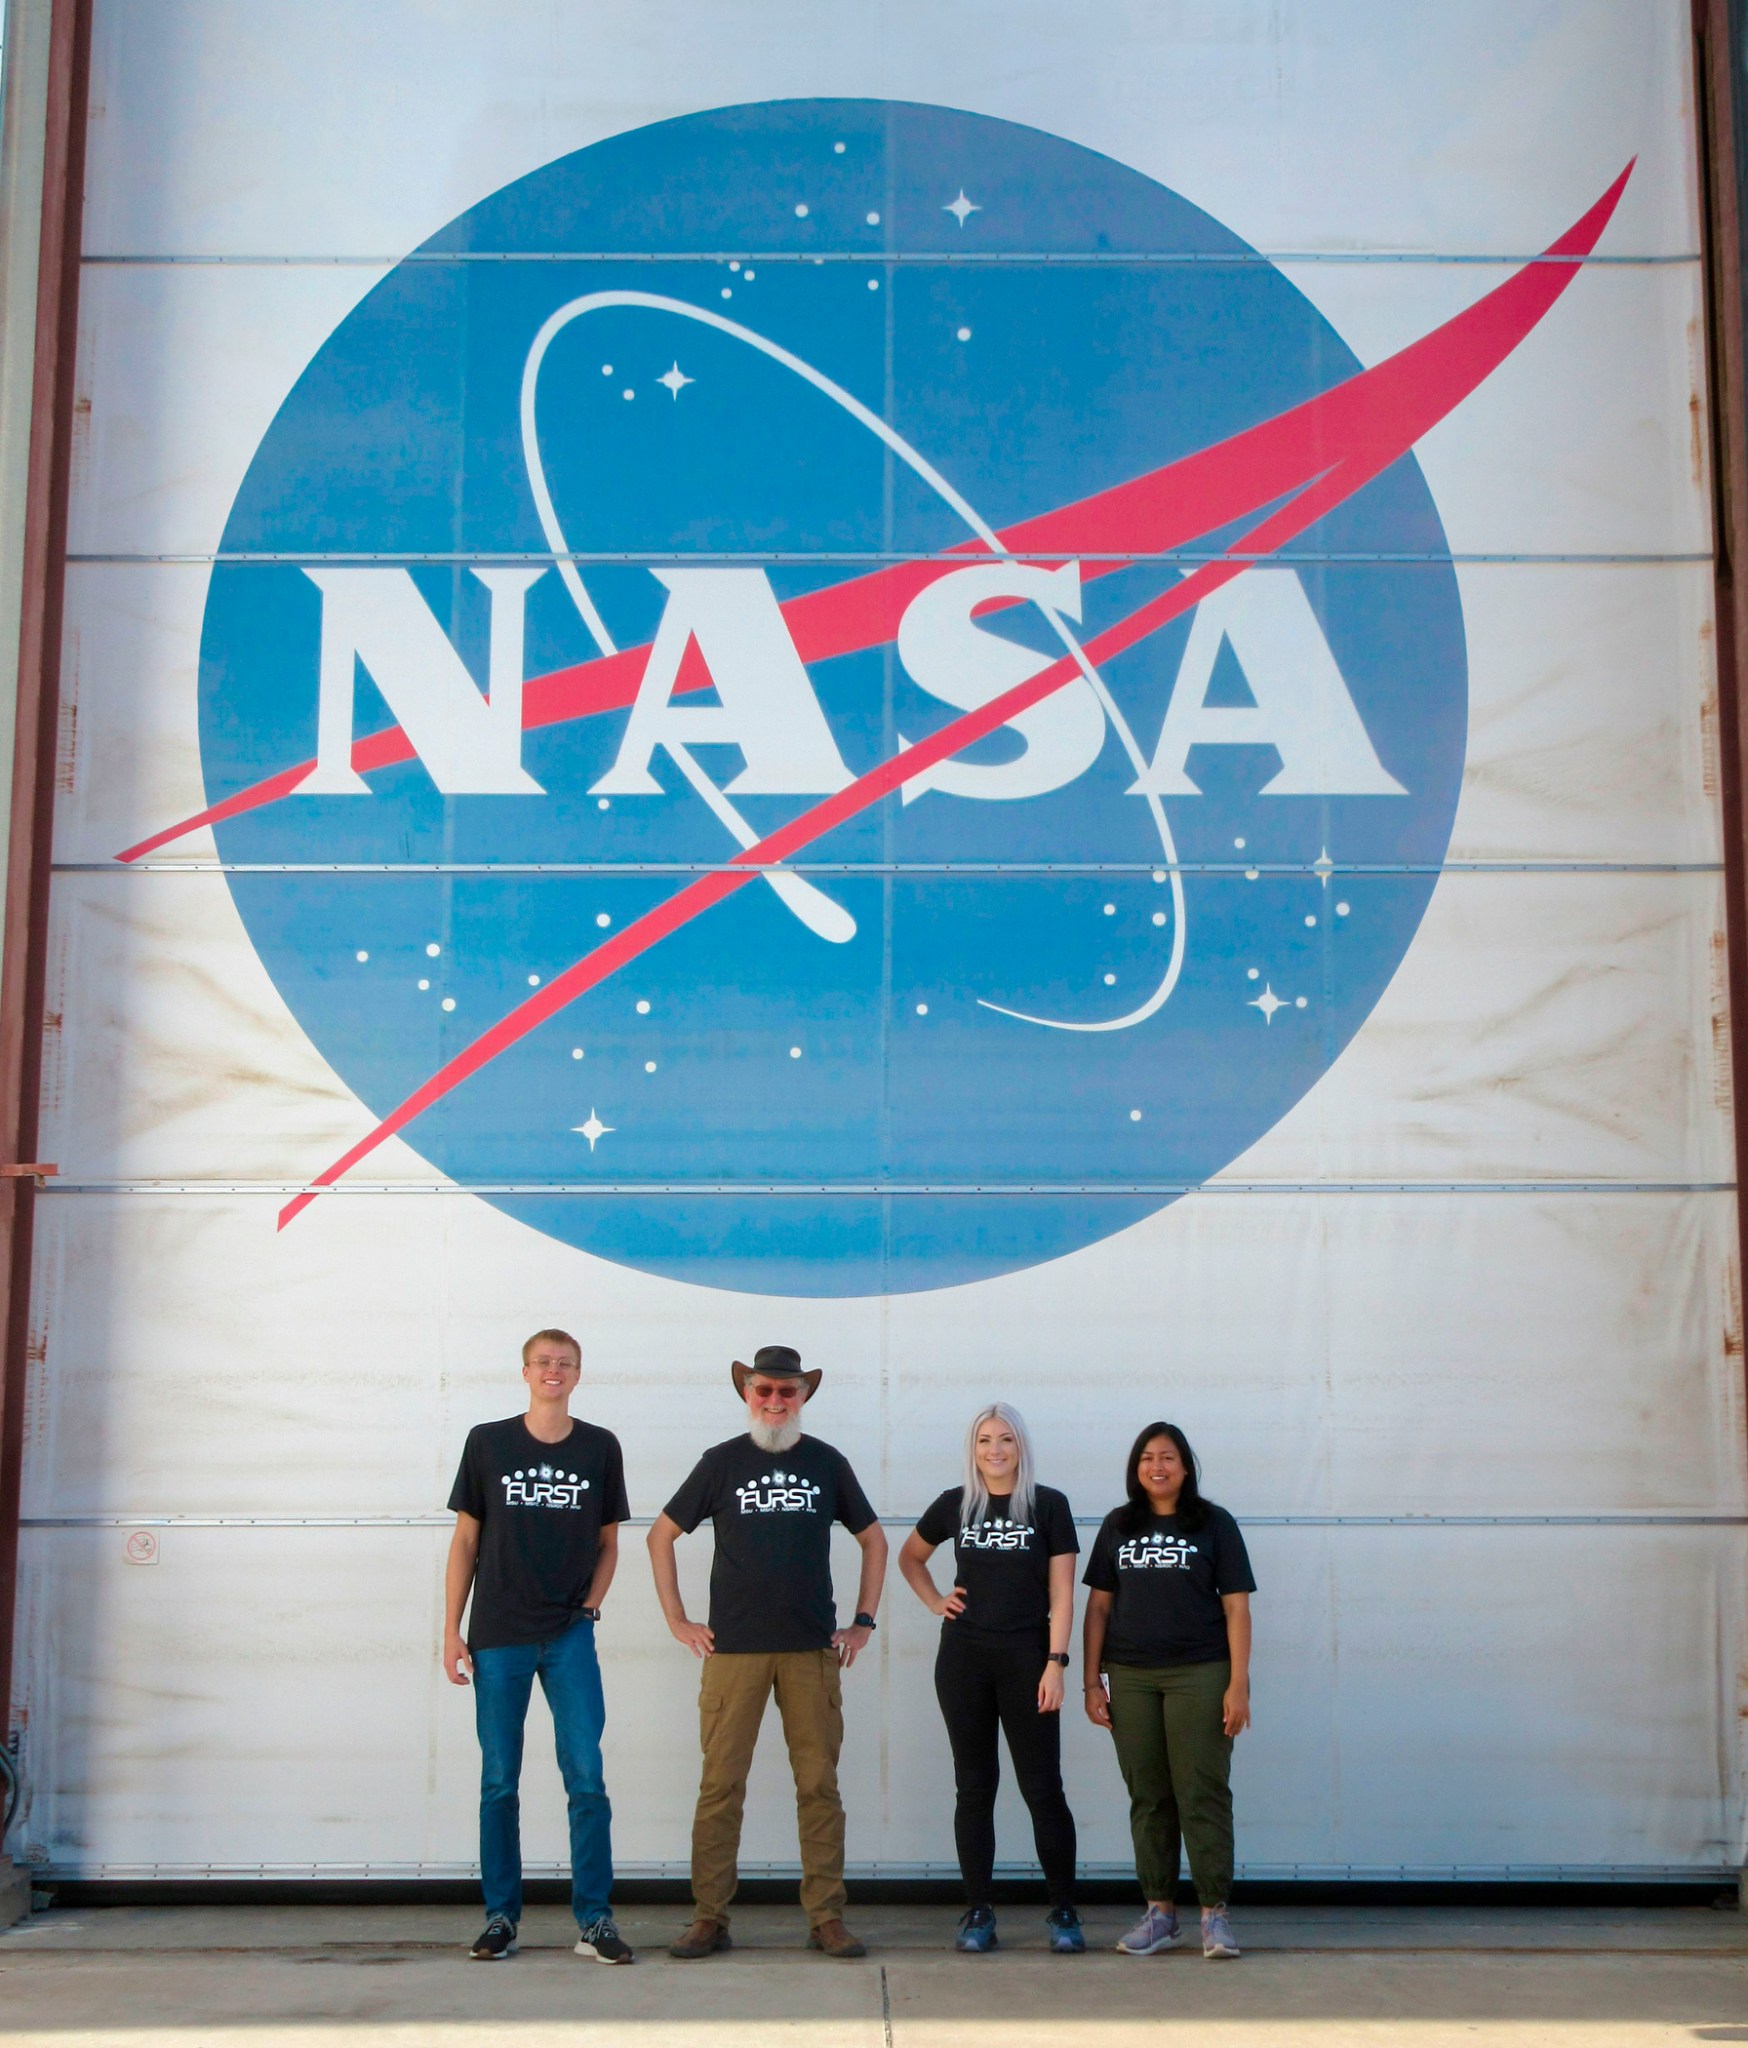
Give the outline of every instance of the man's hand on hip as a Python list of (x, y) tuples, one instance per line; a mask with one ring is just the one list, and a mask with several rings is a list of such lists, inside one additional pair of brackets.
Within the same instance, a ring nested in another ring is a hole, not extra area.
[(473, 1661), (459, 1631), (445, 1631), (442, 1659), (445, 1676), (452, 1685), (465, 1686), (469, 1684), (474, 1669)]
[(871, 1640), (872, 1632), (868, 1627), (853, 1625), (836, 1631), (831, 1638), (831, 1645), (836, 1652), (841, 1667), (848, 1669)]
[(701, 1661), (714, 1653), (713, 1631), (706, 1625), (693, 1622), (682, 1617), (679, 1621), (669, 1621), (670, 1632), (677, 1641), (692, 1651)]

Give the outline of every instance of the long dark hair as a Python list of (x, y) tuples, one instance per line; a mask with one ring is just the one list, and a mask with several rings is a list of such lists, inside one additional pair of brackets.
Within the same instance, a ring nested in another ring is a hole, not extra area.
[(1185, 1477), (1174, 1515), (1180, 1529), (1188, 1534), (1202, 1528), (1208, 1521), (1212, 1505), (1201, 1494), (1199, 1485), (1200, 1465), (1183, 1431), (1173, 1423), (1157, 1420), (1145, 1426), (1134, 1441), (1125, 1468), (1126, 1503), (1118, 1512), (1118, 1525), (1123, 1534), (1137, 1534), (1153, 1519), (1154, 1510), (1138, 1475), (1139, 1462), (1148, 1443), (1161, 1436), (1170, 1440), (1177, 1450), (1185, 1468)]

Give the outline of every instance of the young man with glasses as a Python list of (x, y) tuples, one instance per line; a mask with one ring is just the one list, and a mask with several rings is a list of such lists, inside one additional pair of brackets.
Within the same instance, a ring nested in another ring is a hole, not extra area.
[[(694, 1919), (668, 1951), (686, 1961), (729, 1948), (729, 1910), (738, 1882), (737, 1861), (747, 1779), (766, 1702), (775, 1693), (796, 1786), (802, 1870), (801, 1902), (810, 1922), (809, 1945), (836, 1959), (867, 1953), (844, 1923), (844, 1817), (836, 1779), (842, 1737), (841, 1676), (871, 1639), (886, 1563), (886, 1541), (876, 1516), (842, 1453), (801, 1432), (801, 1410), (823, 1375), (804, 1370), (794, 1349), (773, 1345), (757, 1350), (752, 1369), (735, 1361), (731, 1378), (748, 1411), (745, 1432), (707, 1451), (653, 1526), (648, 1543), (658, 1596), (672, 1635), (703, 1661), (700, 1703), (703, 1770), (691, 1845)], [(708, 1625), (688, 1620), (679, 1591), (674, 1542), (709, 1518), (715, 1535)], [(842, 1522), (862, 1550), (857, 1612), (850, 1627), (837, 1629), (829, 1559), (832, 1523)]]
[[(617, 1564), (619, 1524), (628, 1516), (620, 1444), (612, 1432), (572, 1418), (567, 1410), (580, 1376), (580, 1346), (563, 1330), (546, 1329), (523, 1345), (523, 1377), (530, 1394), (526, 1413), (471, 1429), (448, 1505), (457, 1517), (447, 1563), (443, 1669), (452, 1685), (474, 1685), (482, 1767), (480, 1823), (482, 1880), (488, 1922), (470, 1951), (474, 1959), (499, 1960), (515, 1954), (523, 1901), (518, 1792), (526, 1714), (537, 1675), (552, 1713), (558, 1760), (567, 1792), (577, 1955), (611, 1965), (636, 1961), (611, 1919), (610, 1807), (604, 1786), (601, 1746), (605, 1706), (595, 1643), (596, 1624)], [(465, 1643), (461, 1618), (472, 1596)]]

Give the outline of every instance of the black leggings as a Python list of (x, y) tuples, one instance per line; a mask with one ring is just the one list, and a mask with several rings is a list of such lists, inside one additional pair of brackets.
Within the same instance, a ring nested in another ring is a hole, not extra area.
[(998, 1728), (1005, 1733), (1016, 1778), (1031, 1815), (1036, 1849), (1053, 1907), (1072, 1903), (1076, 1860), (1076, 1828), (1064, 1794), (1060, 1770), (1060, 1715), (1039, 1712), (1036, 1693), (1045, 1662), (1045, 1646), (997, 1647), (962, 1639), (951, 1622), (944, 1626), (935, 1669), (936, 1688), (952, 1751), (956, 1778), (955, 1842), (970, 1905), (990, 1904), (995, 1854), (994, 1810), (1000, 1776)]

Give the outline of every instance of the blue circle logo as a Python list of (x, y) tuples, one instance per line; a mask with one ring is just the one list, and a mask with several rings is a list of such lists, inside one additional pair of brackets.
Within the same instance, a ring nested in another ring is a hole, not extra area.
[(1128, 168), (1050, 135), (954, 110), (859, 100), (718, 109), (616, 137), (533, 172), (462, 215), (375, 286), (311, 362), (264, 438), (231, 511), (205, 614), (199, 720), (209, 811), (246, 931), (301, 1026), (380, 1123), (319, 1180), (366, 1179), (374, 1145), (395, 1131), (444, 1174), (549, 1236), (653, 1273), (765, 1293), (844, 1296), (939, 1287), (1029, 1266), (1115, 1232), (1228, 1166), (1314, 1085), (1360, 1028), (1410, 946), (1447, 847), (1464, 759), (1467, 676), (1459, 595), (1441, 524), (1411, 448), (1563, 290), (1571, 265), (1502, 312), (1487, 347), (1426, 342), (1368, 373), (1288, 277), (1196, 207)]

